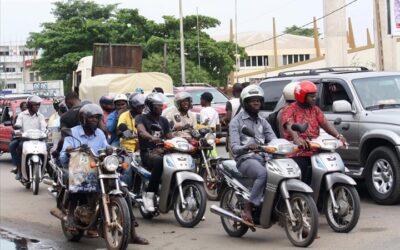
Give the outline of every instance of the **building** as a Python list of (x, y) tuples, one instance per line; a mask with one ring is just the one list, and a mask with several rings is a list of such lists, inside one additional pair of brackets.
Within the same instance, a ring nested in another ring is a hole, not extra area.
[(39, 76), (38, 72), (33, 72), (29, 69), (31, 68), (33, 59), (35, 59), (38, 54), (38, 51), (33, 49), (28, 48), (24, 45), (12, 44), (0, 44), (0, 90), (4, 93), (19, 93), (24, 92), (24, 84), (28, 82), (38, 81), (41, 80)]

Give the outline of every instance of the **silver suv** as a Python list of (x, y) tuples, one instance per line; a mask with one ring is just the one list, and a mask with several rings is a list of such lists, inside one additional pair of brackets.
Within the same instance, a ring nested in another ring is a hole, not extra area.
[(348, 150), (340, 150), (339, 152), (352, 176), (365, 179), (368, 190), (371, 196), (378, 204), (394, 204), (400, 201), (400, 72), (374, 72), (362, 67), (358, 68), (348, 68), (328, 68), (313, 70), (282, 72), (279, 76), (266, 79), (259, 84), (265, 91), (264, 115), (278, 109), (284, 105), (282, 90), (285, 85), (292, 81), (309, 80), (315, 83), (318, 87), (317, 103), (326, 116), (328, 120), (332, 122), (338, 131), (344, 135), (350, 144)]

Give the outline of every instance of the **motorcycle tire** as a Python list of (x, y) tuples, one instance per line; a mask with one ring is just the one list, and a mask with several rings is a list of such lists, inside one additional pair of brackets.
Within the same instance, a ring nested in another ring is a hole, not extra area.
[(61, 224), (62, 230), (66, 239), (69, 241), (74, 242), (79, 242), (81, 238), (82, 238), (84, 234), (84, 230), (78, 229), (77, 230), (75, 233), (68, 230), (67, 227), (66, 222), (63, 220), (61, 220)]
[(33, 195), (37, 195), (39, 192), (40, 175), (40, 171), (39, 173), (40, 169), (41, 171), (39, 163), (35, 163), (33, 164), (33, 168), (32, 189)]
[[(242, 223), (238, 223), (231, 220), (227, 218), (221, 216), (221, 222), (223, 226), (224, 229), (229, 236), (239, 238), (246, 234), (249, 228), (249, 227), (245, 225)], [(235, 204), (229, 204), (232, 195), (235, 195), (234, 190), (230, 188), (226, 188), (223, 192), (221, 196), (220, 205), (221, 208), (226, 210), (234, 214), (236, 213), (231, 209), (234, 208), (239, 208), (240, 206), (239, 202), (236, 198), (236, 200)], [(239, 216), (241, 215), (239, 214), (235, 214)], [(233, 205), (234, 207), (231, 206)]]
[[(341, 184), (342, 185), (337, 185), (333, 187), (333, 192), (335, 196), (338, 195), (341, 189), (347, 193), (346, 198), (351, 204), (342, 203), (346, 202), (338, 199), (340, 197), (335, 197), (337, 202), (339, 206), (339, 213), (352, 212), (351, 219), (346, 223), (341, 215), (334, 213), (332, 201), (331, 197), (328, 192), (325, 197), (324, 208), (325, 216), (329, 225), (335, 232), (342, 233), (348, 233), (357, 225), (360, 214), (360, 199), (357, 191), (354, 186), (345, 185)], [(341, 211), (342, 208), (348, 211)], [(342, 215), (347, 218), (347, 213), (346, 215)], [(346, 208), (346, 204), (348, 207)]]
[[(126, 249), (128, 244), (130, 240), (131, 223), (130, 216), (128, 208), (126, 201), (123, 197), (115, 196), (110, 196), (110, 202), (107, 204), (108, 206), (110, 221), (112, 223), (118, 223), (121, 230), (122, 228), (122, 232), (116, 228), (111, 229), (103, 222), (103, 236), (108, 250), (115, 250)], [(118, 240), (114, 237), (117, 233)]]
[[(208, 200), (214, 201), (218, 201), (220, 198), (220, 196), (217, 183), (210, 183), (207, 181), (208, 175), (208, 173), (206, 169), (205, 168), (201, 168), (201, 177), (202, 177), (204, 181), (203, 185), (207, 195)], [(210, 169), (211, 173), (215, 175), (215, 170)]]
[[(205, 213), (206, 207), (207, 197), (202, 183), (191, 181), (187, 181), (182, 184), (182, 189), (184, 197), (186, 201), (193, 202), (190, 204), (188, 204), (189, 208), (183, 208), (181, 198), (179, 192), (176, 193), (174, 201), (174, 214), (176, 219), (180, 225), (187, 228), (191, 228), (197, 225), (202, 219)], [(185, 212), (181, 210), (188, 210), (197, 209), (197, 212), (192, 211), (194, 215), (193, 215), (191, 220), (185, 220), (182, 216), (183, 212)], [(194, 190), (196, 190), (196, 194), (192, 194)], [(189, 200), (193, 198), (196, 200)], [(195, 207), (190, 206), (196, 206)]]
[[(301, 247), (306, 247), (313, 243), (317, 235), (318, 231), (318, 224), (319, 226), (318, 218), (319, 214), (313, 198), (308, 194), (296, 192), (292, 192), (290, 196), (289, 201), (290, 202), (293, 214), (297, 220), (295, 221), (297, 222), (295, 226), (293, 226), (290, 220), (288, 213), (286, 211), (285, 228), (286, 234), (289, 239), (294, 246)], [(306, 223), (304, 220), (304, 216), (308, 216), (308, 220)]]

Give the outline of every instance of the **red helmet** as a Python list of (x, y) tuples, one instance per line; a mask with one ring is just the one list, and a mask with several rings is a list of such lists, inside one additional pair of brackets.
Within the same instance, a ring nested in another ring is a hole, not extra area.
[(306, 95), (310, 93), (315, 93), (317, 92), (317, 88), (315, 84), (313, 82), (309, 81), (302, 81), (295, 87), (295, 91), (294, 94), (295, 98), (298, 102), (303, 103), (305, 102)]

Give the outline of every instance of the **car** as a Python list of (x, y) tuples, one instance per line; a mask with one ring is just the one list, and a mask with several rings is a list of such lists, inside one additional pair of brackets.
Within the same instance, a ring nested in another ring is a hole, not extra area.
[[(0, 153), (9, 152), (8, 146), (12, 138), (12, 134), (13, 130), (12, 126), (14, 119), (20, 112), (20, 102), (26, 101), (27, 95), (11, 95), (9, 96), (0, 97), (0, 108), (1, 112), (0, 119)], [(53, 99), (44, 98), (41, 104), (39, 112), (43, 114), (46, 120), (55, 112), (53, 105)]]
[(400, 72), (379, 72), (371, 71), (363, 67), (342, 67), (340, 68), (328, 68), (299, 71), (283, 72), (277, 76), (265, 79), (258, 84), (265, 90), (265, 102), (263, 106), (263, 116), (267, 117), (269, 113), (282, 107), (285, 102), (282, 95), (282, 89), (288, 83), (293, 81), (306, 80), (314, 82), (318, 86), (317, 104), (339, 132), (343, 134), (349, 143), (349, 149), (337, 150), (344, 161), (352, 177), (364, 179), (369, 193), (375, 202), (388, 205), (400, 202), (400, 76)]
[[(200, 104), (200, 99), (201, 95), (205, 92), (210, 92), (213, 96), (212, 106), (217, 112), (221, 121), (224, 117), (226, 113), (225, 106), (226, 108), (226, 103), (229, 99), (223, 92), (216, 88), (208, 84), (197, 83), (192, 83), (190, 84), (186, 84), (180, 87), (174, 87), (174, 93), (182, 92), (184, 91), (190, 93), (192, 97), (193, 101), (193, 107), (190, 111), (197, 113), (198, 121), (200, 120), (199, 115), (202, 108)], [(224, 126), (220, 126), (222, 131), (226, 131), (228, 127)]]

